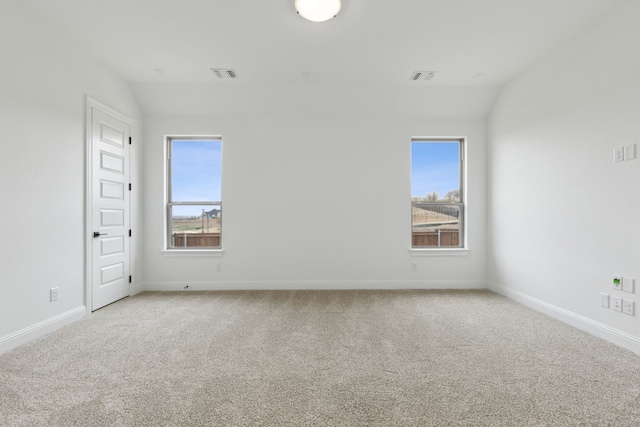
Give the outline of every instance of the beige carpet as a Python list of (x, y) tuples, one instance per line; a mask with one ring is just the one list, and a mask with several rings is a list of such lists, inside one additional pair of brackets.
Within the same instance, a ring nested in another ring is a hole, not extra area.
[(48, 336), (0, 356), (0, 426), (12, 426), (398, 426), (640, 426), (640, 357), (586, 334), (488, 291), (244, 291), (240, 292), (149, 292), (118, 302)]

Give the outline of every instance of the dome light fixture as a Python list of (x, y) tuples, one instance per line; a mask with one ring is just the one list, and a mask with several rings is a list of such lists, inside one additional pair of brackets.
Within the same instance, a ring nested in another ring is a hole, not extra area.
[(306, 19), (315, 22), (322, 22), (335, 17), (339, 12), (341, 8), (341, 0), (294, 0), (294, 5), (297, 13)]

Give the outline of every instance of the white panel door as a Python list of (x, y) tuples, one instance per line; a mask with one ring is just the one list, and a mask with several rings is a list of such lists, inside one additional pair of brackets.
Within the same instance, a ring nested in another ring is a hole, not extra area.
[(91, 279), (92, 311), (130, 295), (130, 286), (129, 282), (130, 266), (129, 252), (130, 248), (129, 225), (130, 194), (129, 189), (129, 146), (130, 126), (126, 123), (92, 106), (91, 110), (92, 178), (92, 216), (93, 234), (91, 252)]

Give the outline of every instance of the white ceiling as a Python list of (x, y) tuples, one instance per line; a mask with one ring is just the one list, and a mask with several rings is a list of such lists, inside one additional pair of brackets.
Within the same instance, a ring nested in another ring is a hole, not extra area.
[[(240, 85), (263, 88), (280, 86), (389, 88), (403, 86), (408, 89), (420, 87), (492, 87), (491, 92), (542, 58), (555, 47), (592, 23), (622, 0), (345, 0), (338, 18), (322, 23), (312, 23), (296, 15), (292, 0), (21, 0), (23, 4), (80, 49), (88, 52), (132, 84), (145, 110), (159, 112), (143, 94), (156, 87), (173, 93), (183, 86), (186, 93), (204, 85)], [(209, 68), (233, 68), (239, 76), (239, 81), (230, 82), (217, 79)], [(438, 71), (433, 79), (425, 82), (410, 82), (409, 75), (418, 70)]]

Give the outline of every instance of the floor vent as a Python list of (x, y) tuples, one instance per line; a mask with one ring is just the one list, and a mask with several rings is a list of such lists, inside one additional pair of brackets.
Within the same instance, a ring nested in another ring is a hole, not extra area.
[(417, 81), (430, 80), (435, 76), (436, 71), (415, 71), (411, 76), (409, 80), (413, 81)]
[(211, 70), (218, 78), (225, 79), (237, 79), (238, 77), (237, 73), (232, 69), (223, 69), (211, 68)]

